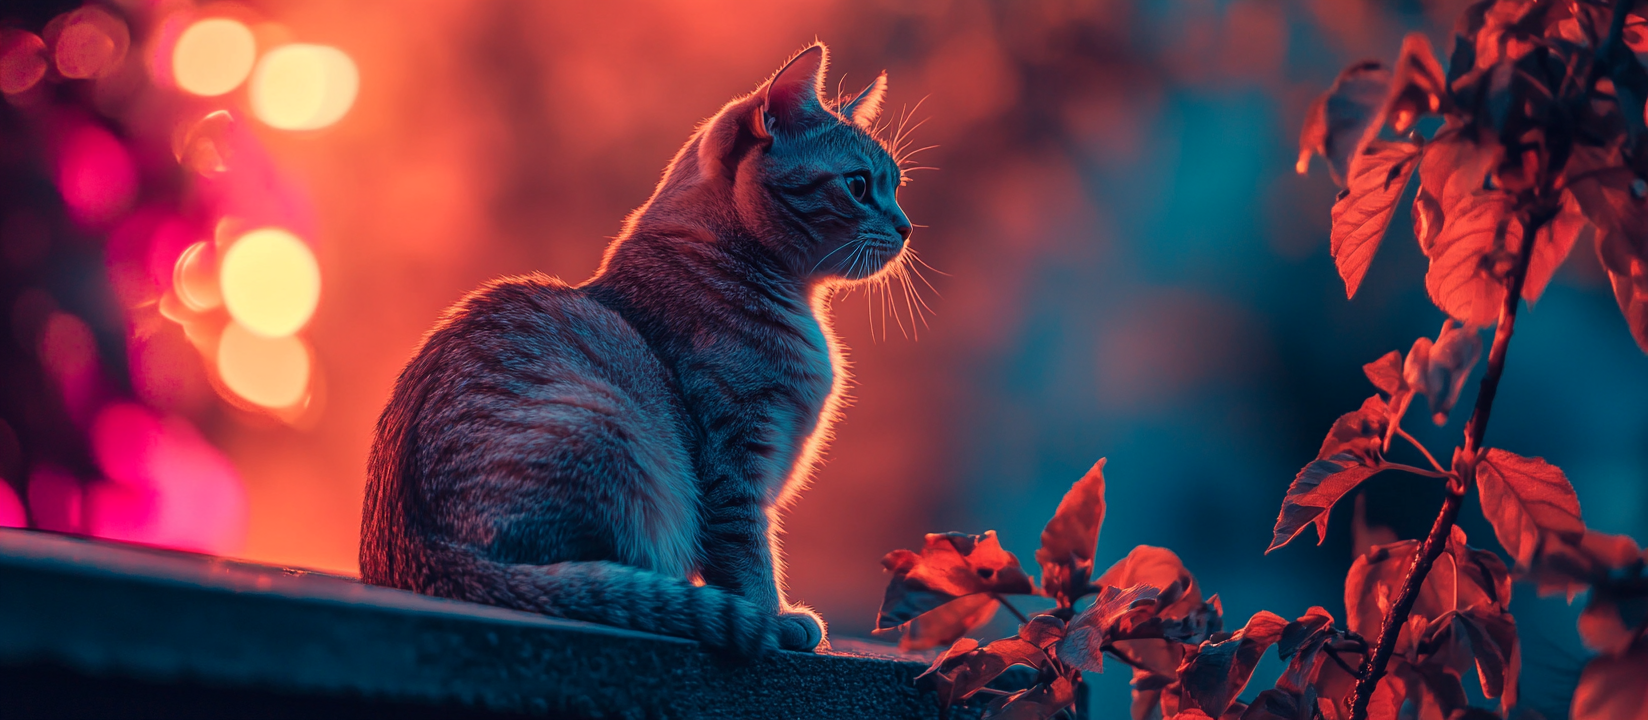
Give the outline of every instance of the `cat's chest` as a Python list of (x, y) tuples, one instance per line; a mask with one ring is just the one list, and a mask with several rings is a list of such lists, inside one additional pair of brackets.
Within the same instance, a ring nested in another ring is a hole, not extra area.
[(835, 383), (831, 349), (819, 324), (811, 317), (792, 318), (787, 331), (742, 334), (708, 343), (697, 349), (695, 369), (689, 372), (690, 401), (710, 428), (769, 437), (782, 445), (790, 445), (813, 432)]

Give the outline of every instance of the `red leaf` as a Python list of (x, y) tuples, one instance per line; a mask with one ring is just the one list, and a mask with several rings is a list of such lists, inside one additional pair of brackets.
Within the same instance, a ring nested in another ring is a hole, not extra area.
[(1586, 218), (1596, 228), (1598, 255), (1609, 275), (1618, 303), (1639, 346), (1648, 352), (1648, 266), (1648, 192), (1638, 193), (1643, 181), (1623, 166), (1617, 150), (1579, 148), (1567, 170), (1571, 178), (1570, 192)]
[(1378, 465), (1382, 460), (1383, 439), (1388, 425), (1388, 408), (1386, 402), (1377, 396), (1366, 399), (1357, 411), (1345, 414), (1336, 420), (1319, 450), (1317, 459), (1325, 459), (1345, 453), (1353, 455), (1356, 463), (1372, 466)]
[(993, 530), (981, 535), (957, 533), (928, 534), (920, 555), (906, 550), (896, 550), (883, 558), (883, 565), (893, 572), (877, 621), (877, 629), (889, 629), (906, 623), (957, 598), (982, 593), (1009, 594), (1028, 594), (1032, 592), (1031, 580), (1023, 571), (1016, 557), (1002, 549)]
[(1522, 227), (1513, 217), (1514, 199), (1504, 192), (1484, 191), (1463, 196), (1457, 203), (1441, 205), (1442, 226), (1424, 249), (1431, 262), (1426, 279), (1427, 290), (1436, 306), (1466, 325), (1485, 326), (1497, 320), (1504, 293), (1503, 280), (1509, 273), (1521, 240)]
[(1587, 529), (1581, 541), (1576, 545), (1559, 544), (1544, 548), (1536, 557), (1529, 575), (1536, 584), (1541, 596), (1564, 592), (1570, 601), (1592, 584), (1606, 584), (1615, 570), (1641, 565), (1648, 560), (1634, 541), (1627, 536), (1606, 534)]
[(1299, 697), (1279, 689), (1269, 689), (1261, 692), (1241, 716), (1241, 720), (1312, 720), (1314, 713), (1311, 704), (1303, 703)]
[(1391, 351), (1377, 360), (1363, 366), (1365, 374), (1374, 385), (1388, 396), (1393, 397), (1407, 388), (1403, 378), (1403, 357), (1401, 351)]
[(1155, 607), (1155, 601), (1160, 593), (1158, 588), (1146, 585), (1140, 585), (1122, 589), (1105, 586), (1093, 604), (1072, 618), (1058, 647), (1057, 654), (1060, 660), (1072, 667), (1094, 672), (1102, 672), (1102, 652), (1112, 636), (1130, 616), (1138, 616), (1142, 611), (1147, 613)]
[(1460, 612), (1456, 620), (1456, 627), (1462, 630), (1469, 643), (1469, 652), (1474, 659), (1485, 698), (1502, 698), (1502, 705), (1508, 709), (1516, 704), (1517, 682), (1520, 672), (1520, 653), (1515, 622), (1511, 615), (1498, 610), (1473, 607)]
[(1103, 469), (1107, 461), (1101, 458), (1063, 497), (1054, 515), (1041, 533), (1041, 546), (1035, 554), (1043, 573), (1042, 582), (1043, 593), (1056, 599), (1061, 607), (1072, 607), (1076, 599), (1089, 592), (1088, 584), (1092, 574), (1097, 541), (1105, 512)]
[(1540, 458), (1524, 458), (1499, 449), (1489, 449), (1485, 458), (1476, 467), (1476, 478), (1484, 514), (1491, 523), (1501, 544), (1523, 569), (1530, 567), (1537, 552), (1550, 543), (1578, 544), (1584, 536), (1585, 526), (1581, 519), (1578, 499), (1571, 485), (1559, 469)]
[[(1444, 552), (1437, 559), (1422, 585), (1410, 615), (1428, 622), (1461, 608), (1476, 605), (1492, 607), (1503, 613), (1509, 601), (1509, 577), (1503, 565), (1493, 553), (1466, 546), (1463, 532), (1456, 527)], [(1366, 637), (1376, 636), (1382, 628), (1384, 617), (1398, 594), (1420, 544), (1416, 539), (1378, 546), (1355, 561), (1346, 578), (1345, 599), (1348, 629)]]
[(1014, 696), (998, 711), (987, 713), (984, 718), (999, 718), (1003, 720), (1045, 720), (1073, 704), (1075, 699), (1075, 688), (1070, 679), (1060, 675), (1048, 682), (1039, 684)]
[(1556, 216), (1540, 229), (1536, 235), (1537, 240), (1527, 273), (1521, 296), (1532, 306), (1539, 298), (1558, 268), (1565, 260), (1580, 236), (1589, 226), (1587, 220), (1572, 193), (1564, 193), (1561, 208)]
[(1332, 210), (1331, 254), (1346, 285), (1347, 297), (1353, 297), (1363, 279), (1384, 235), (1396, 205), (1419, 159), (1420, 147), (1412, 143), (1375, 141), (1351, 158), (1348, 187), (1339, 197)]
[(1310, 154), (1321, 154), (1328, 162), (1330, 173), (1335, 183), (1343, 185), (1348, 174), (1349, 160), (1361, 145), (1367, 129), (1383, 107), (1390, 85), (1391, 71), (1379, 62), (1369, 61), (1350, 66), (1340, 74), (1327, 92), (1314, 101), (1307, 113), (1300, 137), (1300, 154), (1296, 169), (1301, 175), (1307, 171)]
[(1260, 611), (1251, 618), (1245, 627), (1224, 641), (1203, 643), (1195, 655), (1187, 657), (1180, 673), (1182, 689), (1180, 700), (1181, 708), (1194, 707), (1213, 717), (1221, 716), (1246, 686), (1264, 651), (1279, 640), (1287, 624), (1282, 618), (1266, 611)]
[(1590, 661), (1581, 673), (1574, 695), (1570, 716), (1574, 720), (1648, 720), (1648, 681), (1648, 645), (1625, 655), (1617, 656), (1599, 656)]
[(1419, 338), (1411, 349), (1404, 367), (1404, 380), (1414, 392), (1425, 395), (1436, 425), (1444, 425), (1462, 390), (1471, 371), (1480, 358), (1482, 346), (1480, 334), (1474, 327), (1459, 327), (1450, 319), (1445, 321), (1434, 344), (1427, 338)]
[(1357, 458), (1349, 453), (1343, 453), (1332, 458), (1314, 461), (1302, 469), (1290, 486), (1274, 529), (1272, 542), (1265, 552), (1268, 553), (1286, 545), (1313, 523), (1316, 528), (1320, 544), (1325, 541), (1328, 518), (1332, 508), (1344, 495), (1377, 472), (1378, 468), (1358, 464)]
[(1013, 665), (1025, 665), (1039, 670), (1049, 667), (1047, 655), (1043, 650), (1017, 636), (996, 641), (982, 648), (972, 639), (961, 639), (917, 679), (936, 691), (946, 706), (965, 699), (987, 685)]
[(988, 594), (974, 594), (951, 601), (919, 616), (909, 622), (899, 644), (901, 650), (918, 651), (951, 644), (970, 631), (988, 622), (995, 615), (1000, 603)]
[(1123, 587), (1130, 588), (1143, 585), (1159, 589), (1156, 608), (1156, 616), (1175, 619), (1185, 618), (1204, 607), (1203, 599), (1196, 581), (1175, 553), (1168, 549), (1139, 544), (1124, 559), (1112, 565), (1093, 585), (1104, 587)]

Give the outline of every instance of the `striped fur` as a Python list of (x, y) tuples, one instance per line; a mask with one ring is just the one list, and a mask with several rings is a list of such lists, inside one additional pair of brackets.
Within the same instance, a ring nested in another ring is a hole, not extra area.
[[(465, 297), (440, 320), (400, 376), (377, 427), (363, 520), (361, 570), (366, 581), (436, 595), (685, 637), (750, 656), (775, 647), (810, 650), (823, 640), (824, 623), (810, 610), (783, 602), (775, 514), (801, 488), (829, 433), (847, 378), (823, 309), (834, 286), (873, 277), (902, 255), (911, 227), (894, 198), (901, 172), (885, 148), (864, 130), (874, 110), (861, 105), (842, 117), (820, 97), (826, 50), (818, 44), (801, 53), (754, 94), (734, 100), (701, 127), (670, 165), (649, 202), (630, 216), (594, 278), (576, 288), (540, 275), (494, 281)], [(869, 179), (862, 198), (853, 197), (852, 175)]]

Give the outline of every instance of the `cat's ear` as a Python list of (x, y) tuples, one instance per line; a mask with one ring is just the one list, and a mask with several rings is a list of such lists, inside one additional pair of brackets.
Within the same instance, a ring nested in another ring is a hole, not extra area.
[(852, 100), (842, 105), (838, 112), (857, 126), (864, 129), (869, 129), (881, 112), (888, 85), (887, 75), (884, 70), (870, 85)]
[(707, 176), (732, 176), (735, 168), (748, 151), (771, 142), (762, 108), (765, 99), (758, 93), (745, 98), (731, 102), (705, 124), (698, 150), (698, 163), (701, 173)]
[(763, 111), (771, 123), (779, 128), (795, 129), (807, 126), (833, 117), (823, 105), (822, 94), (828, 51), (822, 43), (816, 43), (795, 55), (769, 82), (763, 94), (765, 99)]

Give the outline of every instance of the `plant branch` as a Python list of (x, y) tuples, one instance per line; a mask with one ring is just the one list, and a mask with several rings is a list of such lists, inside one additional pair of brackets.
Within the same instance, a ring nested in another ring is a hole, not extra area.
[(1436, 472), (1446, 475), (1447, 471), (1438, 462), (1428, 450), (1428, 449), (1398, 425), (1395, 425), (1395, 432), (1421, 452)]
[(1012, 604), (1001, 594), (992, 592), (990, 596), (1004, 606), (1023, 624), (1029, 624), (1028, 618)]
[(1441, 479), (1451, 477), (1446, 471), (1434, 471), (1404, 464), (1385, 461), (1379, 467), (1384, 470), (1396, 470), (1421, 476)]
[(1369, 701), (1384, 675), (1402, 627), (1406, 624), (1424, 581), (1436, 559), (1444, 550), (1469, 485), (1474, 480), (1475, 460), (1481, 445), (1501, 377), (1523, 287), (1539, 228), (1550, 220), (1551, 215), (1542, 212), (1537, 219), (1518, 217), (1523, 226), (1522, 241), (1513, 267), (1505, 283), (1505, 293), (1488, 360), (1472, 415), (1465, 428), (1465, 442), (1462, 455), (1464, 463), (1456, 462), (1457, 484), (1451, 482), (1443, 505), (1430, 531), (1418, 551), (1396, 599), (1385, 618), (1379, 638), (1360, 675), (1353, 694), (1351, 720), (1366, 720)]

